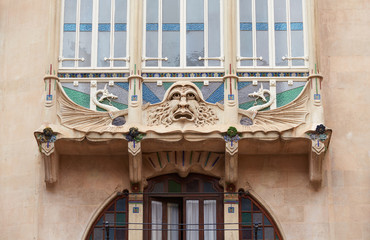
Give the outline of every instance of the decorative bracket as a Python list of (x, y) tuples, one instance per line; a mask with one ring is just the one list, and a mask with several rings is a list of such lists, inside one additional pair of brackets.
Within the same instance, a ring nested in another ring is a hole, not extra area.
[(43, 160), (44, 158), (45, 174), (45, 182), (49, 184), (55, 183), (57, 181), (58, 175), (58, 162), (59, 160), (58, 155), (55, 150), (55, 147), (54, 142), (56, 141), (57, 133), (54, 133), (52, 129), (48, 127), (44, 129), (42, 133), (36, 134), (37, 142), (38, 140), (39, 149), (42, 154)]
[(238, 140), (240, 140), (240, 135), (235, 127), (229, 127), (228, 131), (223, 136), (226, 143), (225, 148), (225, 189), (228, 189), (228, 191), (235, 191), (235, 185), (237, 181), (238, 177)]
[(324, 158), (329, 145), (330, 140), (332, 131), (330, 130), (326, 130), (326, 128), (323, 124), (317, 125), (317, 126), (315, 131), (310, 131), (306, 133), (312, 141), (312, 145), (311, 150), (309, 157), (309, 178), (311, 183), (316, 186), (320, 186), (322, 181), (322, 162)]
[(140, 142), (144, 136), (144, 134), (140, 133), (137, 128), (133, 127), (129, 129), (129, 133), (125, 136), (128, 141), (129, 165), (129, 176), (131, 184), (131, 188), (132, 192), (138, 192), (141, 190), (142, 186), (142, 159), (141, 142)]

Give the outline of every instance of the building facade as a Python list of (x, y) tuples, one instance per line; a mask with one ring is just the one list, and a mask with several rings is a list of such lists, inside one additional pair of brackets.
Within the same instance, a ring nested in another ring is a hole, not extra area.
[(0, 4), (0, 64), (1, 136), (0, 167), (1, 239), (275, 239), (370, 239), (370, 186), (369, 111), (366, 95), (368, 91), (370, 55), (367, 45), (370, 2), (363, 0), (346, 1), (342, 0), (105, 0), (15, 1), (3, 0)]

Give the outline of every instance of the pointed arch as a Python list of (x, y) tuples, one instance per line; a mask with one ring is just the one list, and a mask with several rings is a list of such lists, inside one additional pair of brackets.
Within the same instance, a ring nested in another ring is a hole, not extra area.
[(116, 192), (109, 197), (101, 206), (95, 213), (88, 225), (87, 231), (85, 231), (83, 238), (85, 240), (106, 240), (109, 233), (109, 239), (128, 239), (128, 197), (127, 190), (123, 192)]
[(261, 240), (281, 240), (285, 239), (280, 228), (278, 223), (271, 213), (271, 211), (263, 201), (257, 195), (250, 192), (239, 191), (239, 221), (240, 225), (239, 238), (241, 240), (252, 240), (256, 239)]

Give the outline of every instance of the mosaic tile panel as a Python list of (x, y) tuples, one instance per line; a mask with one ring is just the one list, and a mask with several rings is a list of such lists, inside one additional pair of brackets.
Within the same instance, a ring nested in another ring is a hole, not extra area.
[(277, 107), (280, 107), (285, 105), (289, 103), (295, 99), (302, 91), (304, 87), (305, 86), (301, 86), (284, 92), (279, 93), (276, 97)]
[(310, 73), (306, 72), (238, 72), (237, 75), (239, 77), (308, 77)]
[(142, 77), (147, 78), (164, 78), (168, 77), (175, 78), (187, 78), (212, 77), (223, 77), (224, 75), (224, 73), (207, 72), (205, 73), (144, 73), (143, 72)]
[(67, 95), (72, 101), (81, 106), (86, 108), (90, 108), (90, 95), (85, 93), (70, 89), (66, 87), (63, 87), (64, 90)]
[(58, 73), (58, 77), (61, 78), (125, 78), (129, 77), (129, 73)]

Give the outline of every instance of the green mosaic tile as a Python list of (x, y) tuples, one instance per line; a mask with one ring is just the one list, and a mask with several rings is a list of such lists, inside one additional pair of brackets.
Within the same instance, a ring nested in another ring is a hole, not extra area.
[(88, 94), (77, 91), (64, 87), (63, 88), (64, 90), (67, 95), (71, 100), (77, 104), (86, 108), (90, 108), (90, 97)]
[[(111, 102), (112, 105), (120, 110), (127, 109), (128, 107), (128, 105), (123, 104), (112, 101)], [(105, 104), (109, 105), (109, 101), (105, 99), (105, 100), (101, 102), (104, 104)], [(97, 106), (97, 111), (104, 111), (102, 112), (107, 111)]]
[(192, 82), (200, 89), (202, 89), (203, 85), (204, 85), (203, 82)]
[(166, 89), (164, 90), (168, 90), (173, 84), (173, 82), (163, 82), (163, 87)]
[(280, 107), (285, 105), (293, 101), (302, 91), (304, 87), (305, 86), (303, 86), (293, 89), (277, 94), (277, 98), (276, 99), (277, 103), (277, 107)]

